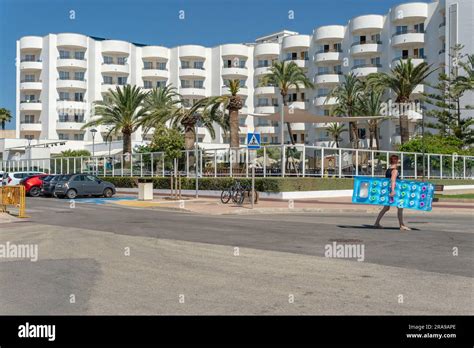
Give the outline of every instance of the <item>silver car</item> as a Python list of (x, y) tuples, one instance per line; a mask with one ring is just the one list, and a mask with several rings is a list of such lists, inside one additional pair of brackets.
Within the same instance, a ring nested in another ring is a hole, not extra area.
[(66, 197), (70, 199), (73, 199), (79, 196), (102, 196), (108, 198), (112, 197), (116, 192), (115, 186), (111, 183), (100, 179), (92, 175), (86, 174), (71, 174), (69, 175), (63, 175), (56, 184), (54, 190), (54, 195), (59, 198)]

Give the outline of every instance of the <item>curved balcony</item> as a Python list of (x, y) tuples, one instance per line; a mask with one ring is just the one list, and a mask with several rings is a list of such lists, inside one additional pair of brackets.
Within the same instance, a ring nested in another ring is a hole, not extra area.
[(142, 58), (160, 58), (168, 60), (169, 56), (169, 49), (165, 47), (159, 46), (144, 46), (146, 47), (142, 47)]
[(314, 104), (319, 107), (322, 107), (336, 105), (337, 103), (337, 102), (336, 98), (329, 98), (327, 101), (327, 96), (319, 96), (314, 99)]
[(63, 122), (59, 120), (58, 120), (56, 124), (56, 128), (59, 130), (72, 130), (79, 131), (85, 123), (86, 122)]
[(342, 74), (326, 73), (322, 74), (318, 74), (315, 78), (314, 82), (319, 85), (324, 84), (338, 84), (343, 82), (344, 78)]
[(392, 46), (395, 47), (400, 47), (419, 46), (424, 44), (425, 42), (425, 34), (423, 33), (413, 31), (405, 33), (395, 33), (392, 37)]
[(403, 4), (393, 7), (391, 11), (392, 15), (392, 22), (396, 24), (421, 22), (425, 21), (428, 17), (428, 3), (411, 3)]
[(57, 34), (57, 39), (56, 46), (59, 47), (63, 46), (70, 47), (76, 47), (87, 48), (88, 46), (88, 37), (84, 35), (71, 33), (63, 33), (61, 34)]
[(278, 43), (260, 43), (262, 44), (257, 44), (254, 49), (254, 55), (255, 57), (264, 56), (269, 56), (278, 57), (280, 53), (280, 48)]
[(104, 93), (109, 92), (110, 89), (115, 90), (117, 86), (118, 85), (112, 84), (104, 84), (104, 82), (101, 86), (101, 92)]
[(318, 63), (336, 63), (342, 61), (343, 57), (343, 53), (338, 51), (321, 51), (316, 53), (315, 58), (315, 62)]
[(237, 77), (244, 77), (248, 76), (248, 69), (244, 68), (232, 67), (223, 67), (222, 70), (222, 76)]
[(102, 53), (109, 53), (116, 54), (114, 53), (129, 55), (131, 44), (127, 42), (118, 40), (103, 40), (105, 41), (101, 41)]
[(314, 33), (314, 40), (317, 42), (327, 41), (328, 42), (336, 42), (341, 41), (344, 39), (345, 33), (345, 27), (340, 25), (332, 25), (328, 26), (323, 26), (316, 29)]
[(291, 123), (291, 127), (292, 131), (296, 131), (299, 132), (304, 131), (306, 130), (305, 123)]
[(309, 66), (309, 60), (299, 59), (295, 59), (297, 60), (287, 60), (285, 61), (290, 61), (295, 63), (298, 67), (303, 68), (308, 68)]
[(168, 70), (156, 69), (142, 69), (142, 77), (147, 78), (154, 78), (167, 79), (169, 76), (169, 72)]
[(303, 109), (301, 110), (308, 109), (309, 107), (309, 102), (301, 101), (296, 101), (288, 103), (288, 107), (290, 108), (299, 109)]
[(31, 90), (31, 91), (35, 90), (37, 91), (42, 89), (42, 82), (40, 81), (31, 82), (27, 81), (24, 81), (20, 83), (20, 90), (22, 91), (26, 91)]
[(380, 64), (364, 64), (362, 65), (357, 65), (352, 68), (352, 72), (357, 76), (361, 77), (366, 76), (372, 73), (382, 72), (382, 65)]
[(254, 75), (257, 76), (264, 75), (270, 73), (270, 66), (266, 67), (258, 67), (254, 69)]
[(180, 58), (188, 57), (191, 58), (197, 57), (200, 58), (206, 58), (206, 48), (202, 46), (194, 45), (186, 45), (182, 46), (178, 47), (179, 54), (178, 54)]
[(202, 69), (190, 68), (180, 68), (179, 71), (179, 76), (182, 77), (201, 77), (205, 78), (206, 76), (206, 70)]
[(41, 50), (43, 45), (43, 39), (42, 37), (34, 36), (26, 36), (21, 38), (19, 43), (20, 49), (20, 50), (27, 49), (32, 49)]
[(20, 131), (33, 131), (38, 132), (42, 131), (42, 124), (39, 122), (35, 122), (37, 123), (20, 123)]
[(364, 15), (353, 18), (351, 22), (351, 30), (353, 35), (362, 35), (366, 34), (375, 33), (382, 31), (384, 27), (384, 17), (380, 15)]
[(64, 59), (61, 58), (57, 59), (57, 67), (60, 68), (72, 68), (83, 69), (83, 70), (87, 69), (87, 62), (84, 58), (83, 60), (70, 58), (71, 59)]
[[(248, 88), (246, 87), (240, 87), (239, 92), (236, 94), (242, 96), (247, 96), (248, 94)], [(221, 94), (224, 95), (229, 95), (231, 94), (229, 88), (225, 86), (224, 85), (221, 89)]]
[(382, 42), (380, 41), (378, 42), (364, 42), (366, 43), (357, 42), (353, 43), (351, 47), (351, 54), (354, 56), (368, 56), (376, 54), (380, 54), (382, 51)]
[(179, 88), (179, 93), (183, 96), (191, 96), (205, 97), (206, 95), (206, 93), (205, 88)]
[(85, 79), (83, 80), (66, 79), (68, 80), (61, 79), (57, 79), (57, 88), (60, 89), (80, 89), (84, 90), (87, 89), (87, 83)]
[(282, 43), (282, 50), (309, 48), (311, 40), (309, 35), (290, 35), (292, 36), (287, 36), (283, 38)]
[(240, 44), (225, 44), (220, 46), (221, 48), (221, 56), (223, 57), (228, 56), (232, 56), (232, 57), (236, 56), (243, 57), (248, 57), (248, 53), (249, 49), (248, 46)]
[(121, 64), (104, 64), (103, 62), (101, 70), (103, 72), (102, 73), (129, 74), (129, 65), (127, 64), (119, 65)]
[(440, 24), (439, 27), (438, 31), (438, 35), (440, 39), (444, 40), (446, 35), (446, 22), (444, 22)]
[(38, 61), (24, 61), (20, 62), (20, 70), (42, 70), (42, 61), (40, 60), (36, 60)]
[(260, 87), (255, 87), (254, 94), (257, 95), (273, 95), (277, 93), (277, 88), (273, 86), (264, 86)]
[(416, 56), (404, 56), (402, 57), (397, 57), (392, 60), (392, 63), (395, 65), (402, 61), (406, 62), (409, 59), (411, 59), (413, 65), (416, 66), (420, 64), (425, 61), (426, 61), (427, 58), (426, 57)]
[(86, 110), (88, 105), (87, 105), (86, 101), (78, 102), (80, 101), (66, 100), (57, 100), (57, 108), (60, 110), (71, 109), (76, 110), (80, 109), (81, 110)]
[(42, 109), (42, 105), (41, 101), (28, 101), (30, 102), (24, 101), (20, 101), (20, 111), (41, 111)]
[(260, 114), (272, 114), (280, 111), (278, 106), (256, 106), (255, 109), (255, 113)]
[(261, 133), (262, 134), (276, 134), (278, 127), (272, 126), (271, 125), (261, 126), (258, 125), (254, 127), (256, 131)]

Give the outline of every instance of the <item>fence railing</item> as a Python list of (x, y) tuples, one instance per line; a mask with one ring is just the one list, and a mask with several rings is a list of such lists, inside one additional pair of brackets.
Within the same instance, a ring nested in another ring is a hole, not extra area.
[[(400, 159), (400, 174), (402, 178), (417, 178), (474, 179), (474, 156), (447, 155), (428, 153), (413, 153), (394, 151), (381, 151), (362, 149), (331, 148), (301, 145), (267, 145), (256, 151), (250, 151), (245, 148), (205, 149), (183, 151), (178, 159), (178, 170), (182, 176), (193, 177), (197, 175), (201, 177), (248, 177), (251, 172), (250, 164), (255, 163), (257, 177), (283, 177), (287, 176), (310, 177), (338, 177), (369, 176), (376, 177), (384, 176), (391, 154), (397, 154)], [(50, 174), (87, 173), (102, 176), (168, 176), (172, 174), (174, 159), (167, 157), (163, 152), (154, 153), (135, 153), (131, 155), (107, 155), (91, 157), (67, 157), (0, 161), (0, 171), (38, 171)]]

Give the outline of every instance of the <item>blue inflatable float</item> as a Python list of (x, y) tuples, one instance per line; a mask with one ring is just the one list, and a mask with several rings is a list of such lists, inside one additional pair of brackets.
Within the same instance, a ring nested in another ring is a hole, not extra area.
[(355, 177), (352, 201), (353, 203), (392, 206), (423, 211), (432, 211), (432, 202), (434, 194), (434, 186), (428, 182), (424, 182), (404, 180), (397, 180), (395, 191), (396, 193), (394, 197), (389, 196), (390, 193), (391, 179), (387, 178)]

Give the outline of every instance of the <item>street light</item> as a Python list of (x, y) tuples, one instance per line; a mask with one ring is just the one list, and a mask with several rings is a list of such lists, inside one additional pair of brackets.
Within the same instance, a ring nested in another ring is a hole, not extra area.
[(97, 132), (97, 130), (93, 128), (93, 129), (90, 130), (90, 131), (92, 135), (93, 142), (92, 151), (92, 155), (94, 158), (95, 154), (95, 136)]

